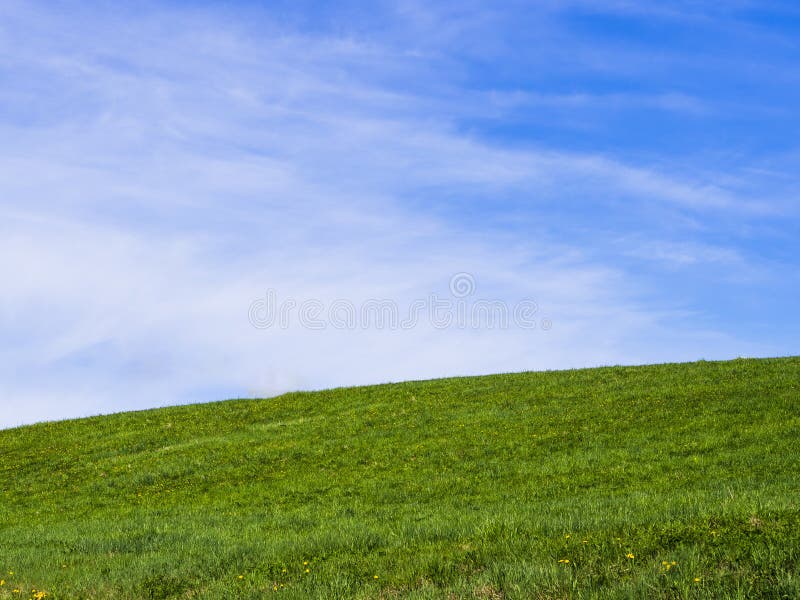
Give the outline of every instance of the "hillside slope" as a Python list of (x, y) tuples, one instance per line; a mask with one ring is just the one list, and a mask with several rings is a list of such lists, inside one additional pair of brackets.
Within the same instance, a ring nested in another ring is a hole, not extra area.
[(404, 383), (153, 410), (0, 431), (0, 598), (164, 598), (353, 597), (478, 598), (655, 597), (800, 597), (800, 357), (515, 374)]

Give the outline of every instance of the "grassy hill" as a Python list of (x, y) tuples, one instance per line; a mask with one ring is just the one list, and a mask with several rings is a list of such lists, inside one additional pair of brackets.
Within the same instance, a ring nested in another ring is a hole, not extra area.
[(404, 383), (172, 408), (32, 426), (0, 433), (0, 598), (262, 598), (343, 598), (800, 597), (800, 357), (501, 375)]

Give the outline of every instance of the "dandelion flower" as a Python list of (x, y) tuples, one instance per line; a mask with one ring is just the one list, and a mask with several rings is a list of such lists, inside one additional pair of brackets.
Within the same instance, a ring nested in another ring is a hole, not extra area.
[(701, 578), (697, 577), (695, 577), (693, 581), (696, 583), (700, 582), (701, 580)]
[(629, 559), (634, 559), (635, 557), (636, 556), (632, 553), (627, 553), (626, 556)]
[(569, 564), (570, 562), (570, 560), (568, 559), (561, 559), (557, 561), (562, 564)]
[(380, 578), (379, 577), (376, 573), (376, 575), (374, 575), (374, 579), (376, 580)]

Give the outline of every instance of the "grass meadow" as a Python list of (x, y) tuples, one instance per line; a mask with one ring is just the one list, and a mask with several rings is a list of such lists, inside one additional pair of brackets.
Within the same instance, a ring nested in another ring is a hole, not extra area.
[(162, 409), (0, 430), (0, 599), (433, 598), (800, 598), (800, 357), (512, 374), (401, 383)]

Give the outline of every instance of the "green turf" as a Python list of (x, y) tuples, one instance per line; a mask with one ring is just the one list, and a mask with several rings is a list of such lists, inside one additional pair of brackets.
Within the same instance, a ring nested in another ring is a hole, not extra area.
[(0, 598), (31, 598), (42, 589), (49, 598), (381, 598), (800, 597), (800, 357), (515, 374), (403, 383), (146, 411), (0, 431)]

